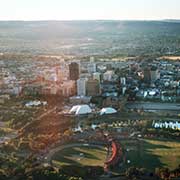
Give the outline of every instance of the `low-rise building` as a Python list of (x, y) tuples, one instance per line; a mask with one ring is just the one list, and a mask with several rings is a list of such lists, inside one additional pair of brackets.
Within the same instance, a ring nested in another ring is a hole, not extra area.
[(103, 75), (103, 80), (106, 81), (112, 81), (113, 80), (114, 72), (115, 71), (106, 71)]

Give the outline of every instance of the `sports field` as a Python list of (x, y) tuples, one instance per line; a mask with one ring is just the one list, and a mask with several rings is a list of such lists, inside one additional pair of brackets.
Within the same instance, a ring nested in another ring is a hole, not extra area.
[[(140, 141), (134, 140), (129, 140), (131, 141), (125, 140), (120, 142), (126, 151), (125, 155), (126, 161), (120, 169), (118, 168), (118, 172), (129, 167), (135, 166), (141, 168), (146, 168), (153, 171), (158, 167), (167, 167), (171, 169), (175, 169), (180, 163), (180, 142), (166, 139), (160, 140), (144, 139), (138, 140)], [(51, 159), (53, 163), (60, 166), (63, 165), (87, 166), (103, 166), (106, 159), (107, 152), (105, 148), (103, 147), (81, 146), (72, 146), (74, 147), (69, 147), (61, 150), (57, 152), (53, 155)]]
[(100, 147), (84, 146), (76, 146), (74, 147), (66, 148), (62, 150), (55, 153), (52, 158), (52, 162), (57, 165), (68, 165), (87, 166), (102, 166), (103, 168), (104, 163), (105, 162), (107, 153), (104, 147)]

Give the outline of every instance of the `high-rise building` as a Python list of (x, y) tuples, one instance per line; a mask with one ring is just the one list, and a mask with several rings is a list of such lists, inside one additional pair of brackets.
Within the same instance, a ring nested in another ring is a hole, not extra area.
[(151, 70), (151, 83), (154, 83), (156, 80), (160, 78), (160, 74), (157, 68), (158, 67), (152, 67)]
[(75, 82), (76, 81), (71, 81), (73, 80), (69, 81), (65, 81), (61, 84), (61, 88), (62, 94), (64, 97), (67, 97), (75, 95), (76, 90), (75, 87), (76, 89)]
[(148, 84), (152, 83), (151, 82), (151, 68), (150, 67), (146, 67), (145, 69), (144, 67), (144, 82)]
[(70, 80), (78, 80), (79, 78), (80, 71), (79, 66), (79, 64), (75, 62), (71, 62), (73, 63), (69, 64), (69, 76)]
[(87, 67), (88, 73), (92, 73), (91, 74), (96, 72), (96, 64), (94, 62), (90, 62)]
[(120, 80), (122, 86), (125, 86), (126, 84), (126, 78), (125, 77), (121, 77)]
[(95, 96), (99, 95), (100, 91), (100, 86), (99, 81), (95, 79), (96, 80), (90, 79), (86, 82), (86, 90), (87, 96)]
[(86, 96), (86, 83), (88, 79), (86, 78), (81, 78), (77, 80), (77, 95), (80, 96)]

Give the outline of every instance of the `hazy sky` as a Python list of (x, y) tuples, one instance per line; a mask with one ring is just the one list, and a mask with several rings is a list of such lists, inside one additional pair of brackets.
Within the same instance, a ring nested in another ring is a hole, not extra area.
[(127, 19), (136, 19), (140, 20), (144, 19), (148, 20), (155, 19), (180, 19), (180, 0), (0, 0), (0, 20), (68, 20), (101, 19), (118, 19), (122, 20)]

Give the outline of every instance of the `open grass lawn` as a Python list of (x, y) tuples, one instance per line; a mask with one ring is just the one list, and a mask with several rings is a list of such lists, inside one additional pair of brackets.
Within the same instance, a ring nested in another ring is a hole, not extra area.
[[(146, 168), (153, 171), (158, 167), (167, 167), (171, 169), (175, 169), (180, 163), (180, 142), (171, 140), (157, 140), (143, 139), (139, 141), (121, 141), (122, 146), (126, 149), (129, 149), (126, 153), (126, 160), (130, 160), (130, 164), (126, 163), (117, 171), (122, 170), (133, 166), (141, 168)], [(60, 151), (54, 154), (51, 161), (57, 165), (65, 165), (88, 166), (103, 166), (106, 159), (107, 151), (103, 148), (78, 146), (75, 147), (67, 148)]]
[(67, 148), (62, 150), (54, 154), (54, 155), (52, 158), (52, 162), (57, 165), (69, 165), (86, 166), (103, 166), (106, 159), (107, 152), (106, 151), (104, 148), (105, 147), (100, 148), (92, 147), (83, 147), (75, 146), (77, 147)]
[(138, 143), (134, 144), (134, 143), (131, 144), (127, 142), (127, 146), (126, 147), (126, 143), (123, 143), (125, 147), (129, 149), (128, 153), (127, 151), (126, 159), (131, 161), (132, 162), (126, 166), (135, 166), (148, 169), (153, 170), (157, 167), (167, 167), (171, 169), (173, 169), (177, 167), (180, 163), (180, 142), (171, 140), (154, 140), (144, 139)]

